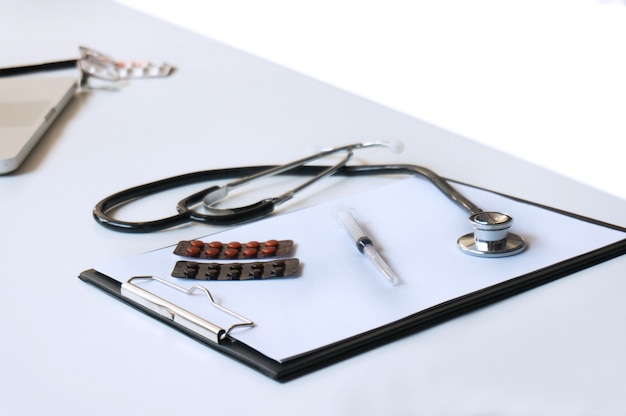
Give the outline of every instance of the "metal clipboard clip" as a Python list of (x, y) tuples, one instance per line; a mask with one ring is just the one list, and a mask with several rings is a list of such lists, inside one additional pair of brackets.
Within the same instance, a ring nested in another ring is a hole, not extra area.
[[(121, 295), (170, 320), (216, 343), (222, 342), (230, 333), (235, 328), (243, 326), (250, 327), (254, 326), (254, 322), (231, 310), (215, 302), (209, 290), (205, 287), (199, 285), (195, 285), (189, 289), (179, 286), (161, 278), (154, 276), (138, 276), (130, 278), (127, 282), (121, 284)], [(225, 329), (218, 326), (193, 313), (186, 310), (132, 283), (133, 281), (140, 279), (151, 279), (184, 293), (190, 295), (197, 291), (203, 292), (214, 307), (233, 317), (237, 318), (242, 323), (236, 323)]]

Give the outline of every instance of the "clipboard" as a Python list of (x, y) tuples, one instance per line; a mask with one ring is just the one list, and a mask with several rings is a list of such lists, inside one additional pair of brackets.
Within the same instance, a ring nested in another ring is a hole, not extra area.
[[(626, 253), (626, 229), (467, 185), (456, 184), (457, 189), (482, 206), (503, 207), (513, 215), (518, 212), (519, 234), (531, 236), (528, 251), (512, 258), (496, 259), (473, 258), (447, 246), (449, 238), (447, 231), (428, 242), (437, 250), (445, 251), (442, 258), (453, 258), (458, 265), (432, 259), (432, 253), (423, 252), (423, 268), (415, 268), (415, 275), (426, 274), (415, 278), (408, 270), (405, 255), (393, 256), (410, 242), (406, 234), (393, 224), (419, 213), (453, 214), (454, 219), (446, 228), (459, 235), (463, 232), (464, 216), (437, 191), (431, 192), (429, 184), (416, 178), (410, 178), (363, 193), (298, 211), (276, 216), (210, 236), (214, 239), (258, 235), (268, 230), (291, 229), (310, 218), (322, 219), (338, 207), (361, 206), (365, 200), (371, 204), (364, 214), (388, 257), (403, 281), (399, 289), (383, 287), (382, 279), (367, 275), (366, 269), (357, 264), (358, 254), (347, 240), (335, 241), (344, 237), (339, 232), (328, 241), (334, 251), (344, 246), (356, 256), (346, 253), (335, 270), (338, 280), (321, 275), (318, 263), (329, 263), (327, 258), (314, 259), (319, 250), (308, 247), (323, 236), (331, 237), (330, 232), (317, 225), (315, 230), (293, 236), (304, 264), (301, 275), (288, 282), (254, 282), (254, 288), (247, 282), (212, 282), (202, 285), (234, 307), (225, 306), (242, 326), (252, 326), (241, 331), (207, 321), (216, 327), (214, 332), (200, 329), (176, 312), (169, 305), (173, 304), (196, 317), (194, 311), (188, 311), (181, 300), (156, 307), (154, 302), (124, 294), (137, 276), (166, 275), (175, 255), (169, 247), (84, 271), (78, 277), (134, 308), (217, 351), (242, 363), (279, 382), (285, 382), (497, 302), (569, 275)], [(281, 338), (280, 331), (287, 332), (294, 327), (290, 320), (270, 328), (262, 305), (250, 306), (251, 301), (244, 292), (283, 291), (285, 315), (313, 315), (303, 319), (304, 326), (312, 332), (325, 332), (338, 308), (353, 309), (344, 320), (358, 320), (352, 332), (336, 332), (319, 341), (293, 349), (286, 348), (297, 335)], [(541, 234), (528, 223), (530, 218), (562, 229), (564, 233), (586, 233), (580, 247), (570, 247), (571, 235), (555, 235), (554, 227)], [(321, 307), (316, 298), (331, 291), (338, 292), (337, 300), (329, 299), (329, 320), (319, 323)], [(416, 199), (400, 206), (384, 206), (383, 202), (396, 195), (406, 196), (410, 189)], [(267, 338), (276, 337), (278, 345), (264, 346), (255, 335), (267, 330)], [(405, 302), (397, 311), (377, 320), (363, 312), (370, 309), (383, 314)], [(309, 300), (290, 299), (299, 295), (293, 288), (306, 288), (314, 293)], [(453, 270), (469, 270), (469, 276), (460, 276)], [(356, 303), (357, 298), (367, 298), (361, 309)], [(148, 292), (163, 299), (162, 294), (150, 288)], [(210, 302), (204, 299), (202, 309), (211, 307)], [(166, 277), (164, 281), (178, 283), (177, 279)], [(147, 257), (150, 267), (141, 264)], [(433, 295), (431, 299), (421, 300), (426, 295)], [(381, 213), (393, 214), (382, 219)], [(433, 274), (438, 270), (443, 270), (440, 275)], [(250, 309), (242, 312), (243, 305)], [(415, 257), (421, 258), (419, 249)]]

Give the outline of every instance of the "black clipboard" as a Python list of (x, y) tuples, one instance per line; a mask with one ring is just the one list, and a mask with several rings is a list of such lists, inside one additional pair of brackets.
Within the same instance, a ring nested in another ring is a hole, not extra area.
[[(146, 307), (122, 294), (122, 282), (93, 269), (86, 270), (79, 274), (79, 278), (132, 307), (156, 319), (212, 349), (232, 358), (279, 382), (283, 382), (291, 380), (401, 338), (442, 323), (462, 315), (588, 268), (626, 253), (626, 238), (562, 261), (449, 300), (385, 324), (307, 352), (285, 361), (280, 362), (270, 358), (233, 337), (226, 336), (221, 342), (217, 342)], [(519, 199), (507, 197), (511, 199), (583, 221), (619, 231), (626, 232), (625, 228), (605, 223)]]
[(285, 382), (388, 343), (452, 319), (475, 310), (582, 270), (626, 253), (626, 239), (619, 242), (579, 257), (552, 266), (458, 298), (383, 326), (311, 352), (283, 363), (276, 362), (233, 338), (224, 343), (216, 343), (122, 296), (120, 282), (93, 269), (81, 272), (79, 278), (140, 311), (215, 350), (239, 361), (275, 380)]

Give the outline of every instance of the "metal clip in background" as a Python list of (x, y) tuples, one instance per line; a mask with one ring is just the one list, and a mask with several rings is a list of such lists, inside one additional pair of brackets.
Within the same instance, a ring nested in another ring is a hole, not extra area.
[(168, 77), (176, 71), (176, 67), (167, 63), (155, 64), (148, 61), (118, 61), (107, 55), (85, 46), (79, 46), (80, 57), (76, 59), (70, 59), (4, 68), (0, 68), (0, 77), (22, 75), (33, 73), (78, 68), (80, 72), (80, 88), (99, 88), (90, 83), (91, 80), (96, 79), (106, 82), (109, 88), (122, 81), (134, 79)]
[(76, 61), (78, 67), (81, 72), (81, 87), (89, 87), (89, 83), (90, 79), (94, 78), (105, 81), (115, 82), (134, 79), (165, 77), (172, 75), (177, 68), (167, 63), (155, 64), (148, 61), (117, 61), (109, 56), (90, 48), (83, 46), (79, 46), (81, 57)]

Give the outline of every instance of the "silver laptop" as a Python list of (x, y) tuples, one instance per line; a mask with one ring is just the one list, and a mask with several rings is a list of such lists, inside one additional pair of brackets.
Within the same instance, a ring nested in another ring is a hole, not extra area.
[(8, 173), (18, 168), (59, 114), (66, 106), (74, 95), (79, 81), (75, 78), (61, 77), (29, 77), (14, 77), (0, 78), (0, 174)]

